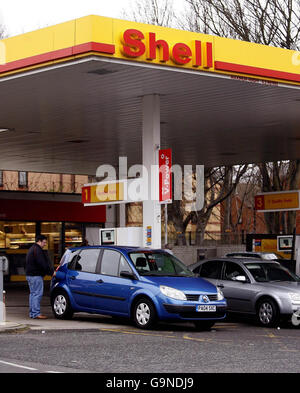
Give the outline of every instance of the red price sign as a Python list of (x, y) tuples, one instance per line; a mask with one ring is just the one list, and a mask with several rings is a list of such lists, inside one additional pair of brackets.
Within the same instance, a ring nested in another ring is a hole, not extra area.
[(162, 203), (172, 203), (172, 174), (171, 170), (172, 164), (172, 149), (165, 149), (163, 150), (159, 150), (159, 201)]
[(264, 195), (258, 195), (256, 196), (255, 197), (255, 210), (264, 210), (265, 208), (265, 206)]
[(90, 203), (91, 201), (91, 188), (90, 186), (86, 186), (82, 188), (82, 201), (83, 205), (85, 203)]

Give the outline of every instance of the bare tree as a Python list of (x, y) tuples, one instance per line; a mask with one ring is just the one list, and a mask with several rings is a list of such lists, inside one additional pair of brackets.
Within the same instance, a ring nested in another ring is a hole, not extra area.
[[(191, 202), (183, 197), (181, 201), (173, 201), (173, 203), (169, 205), (169, 214), (172, 219), (174, 225), (177, 233), (177, 241), (181, 244), (185, 244), (185, 232), (187, 227), (190, 222), (196, 225), (196, 244), (199, 245), (204, 241), (205, 229), (211, 217), (214, 208), (224, 202), (230, 204), (230, 197), (236, 188), (241, 179), (246, 172), (249, 165), (243, 165), (241, 166), (224, 166), (213, 168), (205, 168), (204, 175), (204, 193), (205, 195), (203, 208), (199, 211), (189, 209)], [(228, 224), (229, 226), (230, 208), (228, 208), (228, 219)], [(195, 173), (193, 173), (193, 181), (195, 187)]]
[[(184, 0), (188, 8), (186, 14), (184, 27), (194, 31), (226, 37), (289, 49), (299, 50), (300, 46), (300, 0), (197, 0)], [(300, 164), (299, 160), (293, 161), (262, 163), (258, 165), (261, 175), (261, 183), (262, 191), (267, 192), (297, 189), (300, 181)], [(296, 212), (289, 212), (285, 214), (265, 213), (265, 219), (268, 233), (291, 232), (296, 225)]]
[(0, 11), (0, 39), (6, 38), (7, 34), (6, 28), (4, 24), (3, 23), (3, 19), (1, 13), (1, 9)]
[[(261, 188), (263, 192), (281, 191), (298, 189), (300, 181), (300, 159), (295, 161), (281, 161), (269, 163), (263, 163), (258, 165), (261, 173)], [(296, 224), (296, 211), (288, 211), (279, 213), (275, 212), (265, 213), (265, 219), (267, 227), (269, 233), (292, 233)]]
[(224, 202), (228, 206), (225, 206), (225, 218), (223, 228), (224, 233), (230, 226), (231, 202), (231, 197), (244, 174), (246, 173), (248, 166), (247, 164), (239, 166), (225, 166), (214, 168), (207, 168), (205, 171), (205, 200), (203, 210), (193, 212), (191, 219), (196, 225), (196, 244), (201, 245), (204, 239), (205, 229), (211, 216), (214, 207)]
[(131, 2), (129, 9), (124, 9), (122, 13), (123, 17), (127, 19), (149, 24), (170, 27), (173, 25), (175, 15), (173, 9), (173, 0), (140, 0), (138, 1)]
[(298, 49), (300, 44), (300, 4), (299, 0), (215, 0), (184, 0), (188, 8), (186, 15), (186, 27), (193, 31), (238, 39), (246, 41), (281, 47), (291, 49)]

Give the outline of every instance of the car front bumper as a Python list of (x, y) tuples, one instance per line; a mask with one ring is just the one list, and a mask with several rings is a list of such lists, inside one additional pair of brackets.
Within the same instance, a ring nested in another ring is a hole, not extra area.
[(196, 311), (196, 305), (180, 305), (168, 304), (164, 303), (163, 306), (165, 310), (170, 316), (176, 319), (191, 320), (208, 320), (223, 319), (226, 317), (227, 305), (221, 305), (211, 304), (216, 306), (216, 312), (200, 312)]

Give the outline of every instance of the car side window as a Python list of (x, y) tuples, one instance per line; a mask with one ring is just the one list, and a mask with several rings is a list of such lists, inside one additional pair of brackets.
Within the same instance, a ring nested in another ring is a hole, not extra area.
[(74, 265), (75, 267), (76, 261), (80, 252), (80, 248), (79, 250), (71, 251), (72, 250), (67, 250), (64, 255), (60, 264), (61, 265), (66, 262), (67, 259), (68, 261), (68, 268), (74, 270), (75, 270)]
[(218, 279), (221, 277), (221, 273), (222, 269), (223, 261), (213, 260), (214, 261), (209, 261), (202, 264), (201, 267), (200, 273), (200, 277), (216, 279)]
[(83, 249), (80, 253), (75, 259), (72, 264), (72, 269), (74, 270), (91, 273), (95, 273), (98, 260), (100, 252), (100, 249), (94, 249), (90, 248), (92, 249)]
[(225, 264), (224, 278), (225, 280), (236, 281), (236, 277), (239, 276), (244, 276), (248, 281), (248, 278), (245, 272), (241, 266), (233, 262), (226, 261)]
[(122, 254), (120, 258), (119, 270), (119, 274), (120, 276), (120, 272), (124, 271), (128, 272), (132, 272), (132, 270), (125, 258), (124, 258)]
[(117, 276), (118, 276), (119, 270), (119, 265), (121, 254), (115, 250), (111, 250), (105, 249), (103, 253), (100, 273), (104, 275)]

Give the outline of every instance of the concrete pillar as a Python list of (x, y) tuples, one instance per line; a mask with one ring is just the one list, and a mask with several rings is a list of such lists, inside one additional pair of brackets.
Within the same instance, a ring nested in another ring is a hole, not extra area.
[[(125, 179), (127, 179), (127, 169), (128, 171), (127, 164), (127, 159), (126, 157), (122, 157), (120, 158), (119, 159), (119, 178), (120, 180)], [(121, 227), (126, 227), (126, 204), (124, 203), (122, 203), (118, 205), (119, 207), (119, 219), (118, 226)]]
[(161, 207), (159, 203), (159, 188), (158, 150), (160, 147), (160, 96), (155, 94), (142, 97), (143, 124), (142, 137), (143, 172), (143, 179), (148, 182), (148, 198), (143, 203), (143, 245), (153, 248), (161, 248)]
[(119, 203), (119, 227), (126, 227), (126, 205), (125, 203), (121, 203), (120, 205)]

